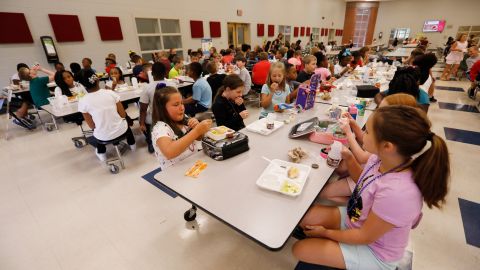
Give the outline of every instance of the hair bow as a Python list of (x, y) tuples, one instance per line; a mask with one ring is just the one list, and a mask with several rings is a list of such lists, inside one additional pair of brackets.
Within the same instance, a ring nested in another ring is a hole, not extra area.
[(94, 74), (87, 80), (92, 84), (93, 84), (97, 81), (98, 77)]
[(161, 89), (166, 87), (166, 84), (162, 82), (161, 82), (156, 85), (156, 89)]
[(342, 56), (346, 57), (347, 56), (351, 56), (352, 55), (349, 49), (345, 49), (345, 50), (342, 54)]

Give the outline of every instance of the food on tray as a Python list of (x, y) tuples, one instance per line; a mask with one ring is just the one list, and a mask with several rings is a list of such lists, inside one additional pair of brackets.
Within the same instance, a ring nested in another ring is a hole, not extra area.
[(301, 159), (307, 156), (307, 153), (300, 147), (298, 147), (293, 149), (289, 151), (288, 150), (288, 155), (291, 161), (295, 163), (299, 163)]
[(220, 127), (215, 127), (211, 129), (211, 132), (216, 135), (218, 135), (228, 133), (226, 132), (230, 130), (227, 127), (223, 126), (218, 126)]
[(207, 163), (204, 162), (200, 160), (199, 160), (195, 162), (195, 163), (190, 169), (186, 171), (185, 175), (187, 176), (197, 178), (200, 173), (201, 172), (207, 167)]
[(322, 94), (320, 98), (323, 100), (330, 100), (331, 98), (331, 96), (329, 92), (324, 92), (323, 95)]
[(296, 167), (290, 167), (287, 172), (288, 176), (288, 178), (293, 179), (298, 178), (300, 172), (298, 168)]
[(207, 134), (208, 137), (214, 140), (220, 140), (225, 139), (228, 135), (230, 139), (230, 137), (233, 137), (235, 131), (225, 126), (218, 126), (220, 127), (215, 127), (211, 128)]
[(290, 182), (287, 180), (285, 180), (280, 189), (280, 191), (284, 193), (295, 194), (299, 193), (300, 189), (298, 185), (295, 184)]

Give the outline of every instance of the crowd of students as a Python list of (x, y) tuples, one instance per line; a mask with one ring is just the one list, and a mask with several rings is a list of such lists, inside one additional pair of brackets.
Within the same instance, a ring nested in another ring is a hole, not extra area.
[[(302, 239), (293, 246), (293, 253), (299, 260), (341, 268), (349, 268), (362, 264), (362, 269), (394, 269), (401, 258), (408, 241), (409, 232), (421, 219), (422, 200), (430, 207), (442, 207), (448, 190), (449, 168), (448, 151), (445, 142), (431, 131), (431, 124), (426, 114), (430, 100), (427, 92), (434, 81), (430, 71), (437, 61), (436, 56), (417, 49), (397, 71), (386, 90), (375, 97), (380, 106), (367, 121), (365, 133), (347, 112), (340, 121), (351, 148), (344, 147), (342, 151), (343, 163), (337, 170), (344, 178), (325, 187), (320, 196), (346, 206), (337, 207), (316, 205), (311, 208), (300, 223), (297, 231)], [(340, 51), (337, 63), (330, 63), (321, 48), (314, 45), (303, 57), (299, 42), (292, 49), (278, 42), (252, 49), (247, 45), (234, 49), (230, 48), (217, 53), (215, 48), (210, 49), (210, 58), (203, 57), (199, 51), (190, 52), (186, 63), (172, 50), (154, 55), (154, 63), (147, 63), (139, 56), (131, 51), (129, 63), (135, 77), (147, 83), (140, 97), (140, 129), (145, 135), (149, 153), (155, 153), (162, 171), (198, 151), (197, 141), (212, 127), (212, 119), (198, 121), (195, 116), (210, 109), (215, 117), (216, 124), (239, 130), (245, 127), (244, 119), (251, 116), (245, 105), (245, 97), (257, 89), (260, 93), (260, 119), (274, 111), (275, 105), (294, 102), (300, 83), (308, 84), (312, 74), (319, 74), (323, 84), (349, 74), (358, 66), (366, 65), (369, 61), (369, 48), (363, 48), (353, 54), (347, 47)], [(30, 94), (24, 98), (26, 109), (22, 105), (16, 112), (17, 118), (32, 122), (27, 116), (28, 103), (32, 102), (38, 107), (47, 103), (50, 93), (46, 84), (54, 79), (62, 94), (69, 96), (88, 92), (79, 101), (78, 108), (97, 141), (96, 155), (103, 162), (106, 158), (106, 142), (125, 137), (132, 150), (137, 149), (124, 104), (113, 90), (125, 84), (121, 68), (117, 66), (115, 54), (109, 54), (105, 60), (105, 69), (110, 78), (104, 89), (100, 89), (100, 80), (89, 58), (82, 59), (83, 68), (73, 65), (68, 72), (61, 63), (55, 64), (56, 73), (37, 66), (30, 68), (23, 64), (17, 65), (18, 77), (11, 79), (30, 81)], [(182, 92), (167, 78), (174, 78), (185, 73), (194, 80), (190, 94)], [(47, 77), (39, 77), (37, 71), (46, 73)], [(149, 81), (148, 74), (150, 70), (154, 81)], [(403, 205), (393, 209), (392, 205)]]

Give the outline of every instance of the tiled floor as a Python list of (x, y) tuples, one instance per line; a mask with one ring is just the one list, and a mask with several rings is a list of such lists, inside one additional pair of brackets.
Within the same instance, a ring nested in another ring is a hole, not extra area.
[[(62, 124), (60, 130), (48, 133), (41, 130), (30, 132), (13, 127), (10, 141), (0, 140), (0, 162), (2, 170), (0, 180), (0, 269), (12, 270), (23, 269), (130, 269), (134, 270), (184, 269), (293, 269), (296, 264), (290, 250), (295, 240), (290, 239), (284, 249), (278, 252), (270, 252), (200, 211), (195, 224), (186, 224), (183, 219), (183, 213), (190, 205), (180, 198), (173, 198), (142, 179), (143, 175), (158, 167), (155, 157), (148, 155), (142, 135), (135, 129), (139, 149), (135, 152), (126, 152), (125, 159), (127, 168), (116, 175), (110, 174), (105, 166), (98, 162), (91, 147), (76, 150), (69, 138), (78, 135), (79, 129), (75, 124)], [(446, 206), (441, 210), (424, 208), (424, 217), (420, 225), (411, 235), (411, 246), (413, 250), (413, 269), (478, 269), (480, 262), (480, 248), (467, 244), (459, 203), (459, 198), (480, 204), (480, 146), (447, 140), (452, 162), (452, 180)], [(461, 111), (439, 109), (438, 104), (431, 104), (429, 113), (435, 133), (445, 138), (444, 127), (480, 132), (480, 114)], [(475, 105), (464, 93), (457, 91), (440, 91), (434, 93), (439, 102)], [(468, 82), (444, 82), (438, 81), (437, 85), (467, 88)], [(0, 121), (0, 133), (3, 137), (5, 121), (3, 114)], [(257, 110), (252, 110), (253, 115), (259, 114)]]

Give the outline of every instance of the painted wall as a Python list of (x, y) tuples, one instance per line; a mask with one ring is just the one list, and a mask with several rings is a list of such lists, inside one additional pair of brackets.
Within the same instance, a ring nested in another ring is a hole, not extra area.
[[(288, 1), (266, 0), (259, 1), (255, 0), (232, 1), (206, 0), (199, 2), (184, 0), (171, 1), (161, 0), (118, 0), (114, 1), (104, 0), (64, 0), (60, 1), (52, 0), (35, 1), (31, 0), (1, 0), (0, 11), (25, 13), (35, 44), (0, 44), (0, 55), (2, 62), (0, 69), (0, 85), (8, 85), (10, 76), (15, 72), (16, 63), (24, 62), (30, 65), (37, 61), (44, 66), (48, 66), (42, 47), (39, 41), (39, 36), (48, 35), (55, 37), (47, 14), (65, 14), (78, 15), (85, 40), (81, 42), (56, 43), (57, 50), (61, 60), (67, 67), (70, 62), (80, 62), (83, 57), (90, 57), (93, 61), (93, 67), (102, 70), (105, 56), (111, 52), (116, 53), (118, 63), (123, 64), (128, 60), (128, 50), (140, 51), (134, 17), (147, 17), (171, 19), (179, 19), (184, 49), (200, 47), (200, 39), (191, 39), (189, 20), (204, 20), (204, 36), (209, 36), (209, 21), (221, 21), (222, 37), (213, 39), (214, 46), (218, 48), (226, 48), (228, 42), (227, 22), (237, 22), (250, 23), (251, 46), (261, 45), (267, 37), (257, 37), (256, 28), (256, 23), (265, 23), (265, 34), (267, 34), (267, 24), (275, 24), (275, 37), (278, 33), (278, 25), (325, 27), (343, 29), (345, 6), (344, 0), (304, 0)], [(119, 16), (124, 40), (103, 42), (100, 38), (95, 16)], [(243, 9), (243, 16), (237, 16), (237, 9)], [(303, 45), (307, 42), (308, 37), (301, 37)], [(337, 37), (337, 43), (342, 37)], [(298, 39), (292, 36), (292, 40)]]
[[(377, 19), (374, 37), (378, 38), (378, 33), (383, 31), (383, 36), (382, 41), (387, 42), (392, 28), (410, 28), (412, 33), (409, 35), (414, 37), (418, 34), (422, 34), (427, 37), (432, 44), (431, 47), (443, 46), (449, 36), (455, 37), (459, 26), (470, 25), (480, 25), (480, 0), (395, 0), (397, 1), (380, 2)], [(446, 19), (446, 29), (441, 33), (422, 33), (423, 25), (425, 20)]]

